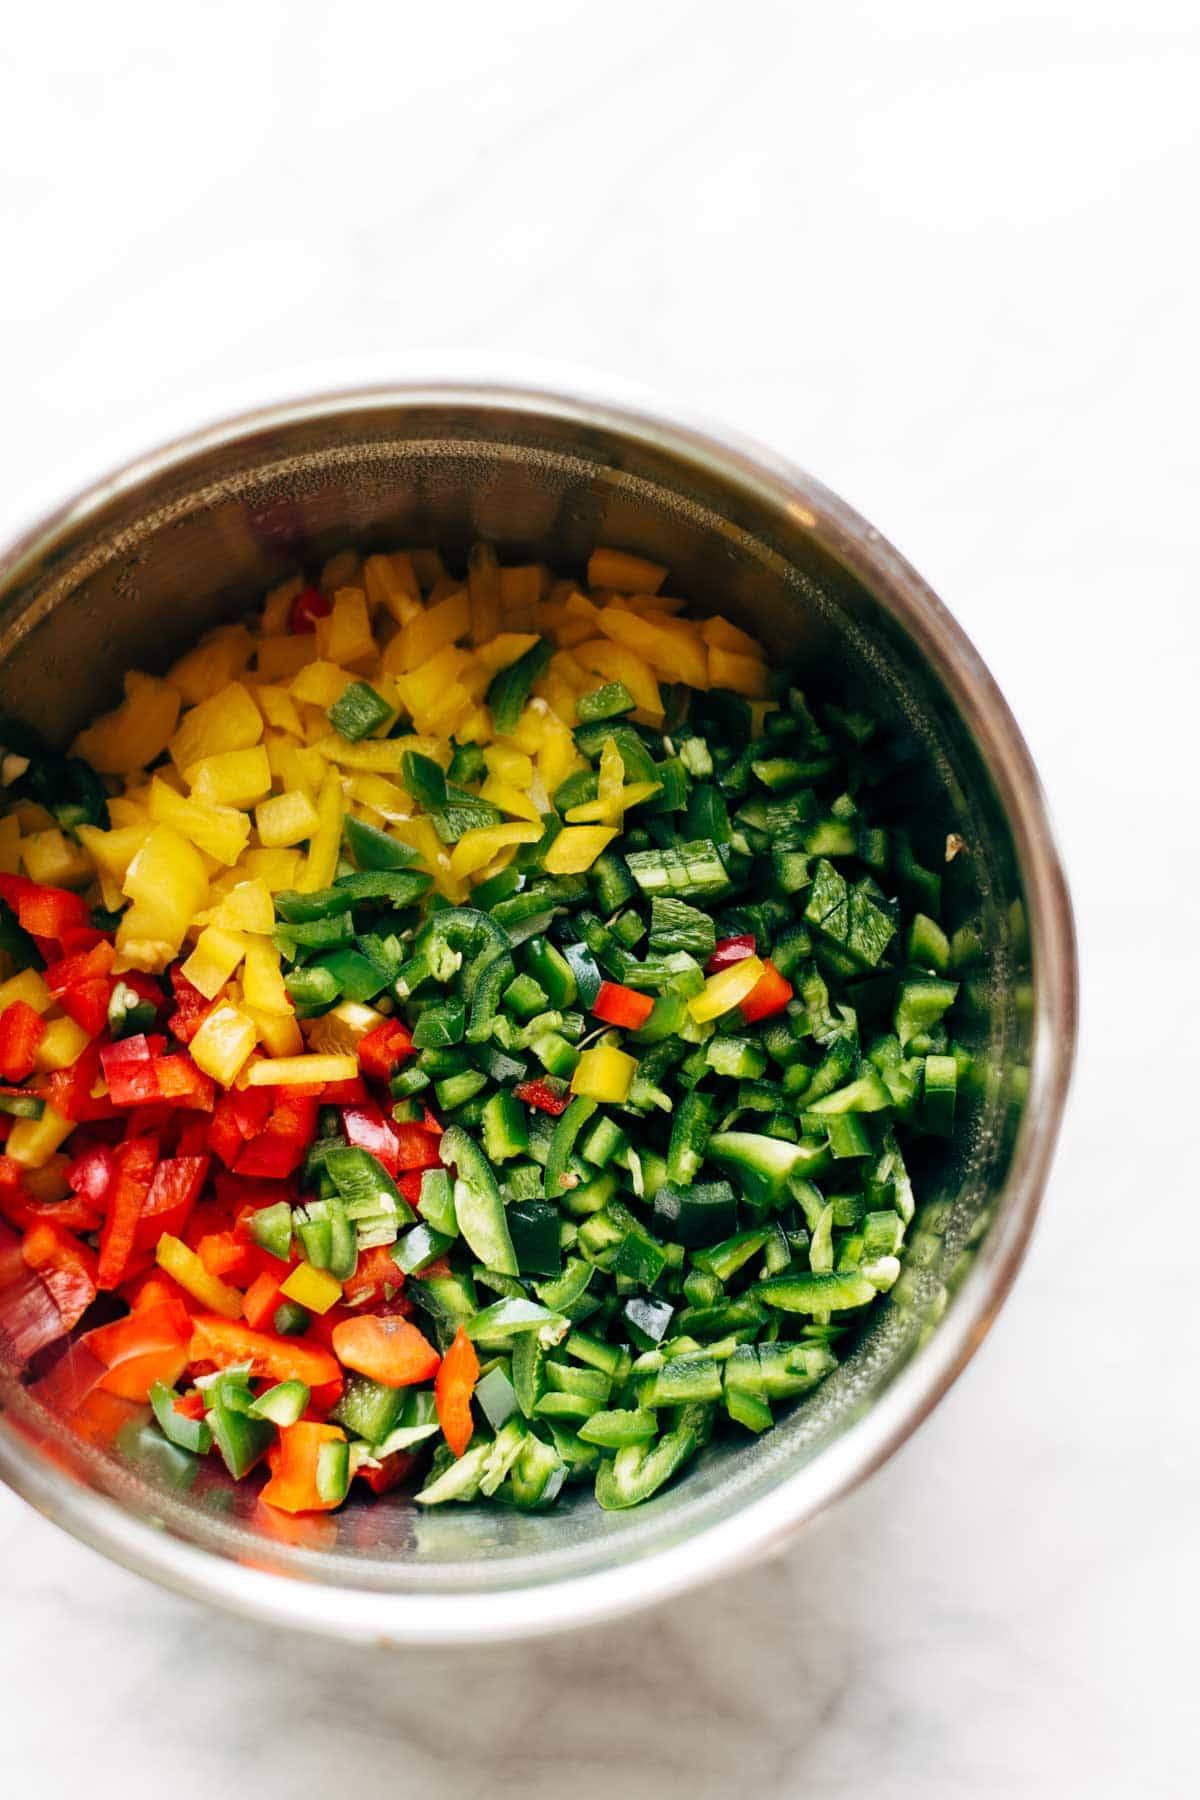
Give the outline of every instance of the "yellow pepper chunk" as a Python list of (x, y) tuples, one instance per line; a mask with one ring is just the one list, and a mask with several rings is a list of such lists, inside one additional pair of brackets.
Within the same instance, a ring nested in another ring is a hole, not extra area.
[(690, 998), (688, 1002), (689, 1011), (696, 1022), (702, 1023), (717, 1019), (741, 1003), (751, 992), (765, 972), (764, 964), (758, 956), (752, 955), (727, 966), (708, 977), (703, 990)]
[(85, 884), (92, 879), (94, 872), (91, 858), (59, 828), (55, 827), (26, 836), (21, 842), (21, 855), (27, 875), (34, 881), (46, 885), (74, 888)]
[(272, 773), (265, 748), (259, 744), (246, 750), (225, 752), (201, 760), (183, 771), (184, 778), (195, 799), (215, 805), (247, 809), (271, 793)]
[(307, 794), (293, 789), (262, 802), (255, 810), (255, 822), (262, 845), (268, 849), (291, 846), (312, 838), (319, 824), (317, 811)]
[(588, 802), (583, 802), (567, 811), (565, 818), (571, 824), (599, 823), (620, 824), (625, 812), (661, 791), (661, 783), (642, 781), (622, 786), (615, 795), (606, 800), (598, 799)]
[(545, 855), (544, 866), (548, 874), (572, 874), (586, 872), (617, 834), (614, 827), (592, 826), (566, 826), (554, 839)]
[(21, 1001), (40, 1014), (46, 1013), (54, 1004), (54, 999), (40, 973), (31, 968), (26, 968), (0, 985), (0, 1013), (15, 1002)]
[(125, 700), (113, 711), (102, 716), (77, 737), (72, 750), (101, 774), (130, 775), (156, 760), (167, 747), (179, 717), (180, 697), (177, 689), (167, 683), (132, 670), (124, 678)]
[(243, 994), (246, 1005), (256, 1013), (291, 1015), (294, 1010), (282, 976), (280, 955), (272, 942), (256, 941), (246, 945), (242, 980)]
[(626, 1100), (637, 1066), (637, 1059), (611, 1045), (598, 1045), (582, 1052), (571, 1079), (572, 1093), (604, 1103), (621, 1104)]
[(171, 826), (155, 825), (130, 863), (121, 890), (135, 904), (123, 915), (117, 930), (117, 949), (128, 956), (133, 966), (151, 969), (165, 965), (178, 949), (194, 917), (204, 907), (208, 891), (208, 874), (197, 848)]
[(255, 697), (268, 726), (292, 734), (298, 738), (303, 735), (303, 729), (296, 703), (286, 688), (267, 684), (255, 688)]
[(155, 776), (151, 783), (149, 805), (150, 816), (153, 821), (173, 828), (197, 848), (226, 866), (235, 865), (247, 845), (250, 833), (250, 821), (245, 813), (232, 807), (214, 805), (178, 794), (165, 780)]
[(85, 1031), (71, 1018), (63, 1016), (48, 1023), (35, 1057), (34, 1065), (36, 1072), (47, 1073), (71, 1066), (83, 1052), (91, 1041)]
[(769, 691), (769, 676), (766, 664), (756, 657), (742, 655), (711, 645), (708, 654), (709, 674), (711, 686), (729, 689), (749, 699), (764, 699)]
[(384, 1015), (371, 1006), (358, 1002), (345, 1001), (310, 1022), (308, 1028), (308, 1040), (310, 1049), (318, 1052), (357, 1056), (357, 1047), (362, 1038), (382, 1022)]
[(284, 1297), (319, 1315), (324, 1314), (342, 1298), (342, 1286), (332, 1274), (302, 1261), (278, 1290)]
[(327, 1083), (352, 1079), (358, 1075), (358, 1060), (354, 1055), (332, 1054), (309, 1054), (296, 1056), (261, 1060), (253, 1064), (247, 1075), (247, 1084), (251, 1086), (286, 1086)]
[(271, 894), (294, 887), (301, 861), (300, 853), (294, 849), (280, 848), (255, 848), (246, 851), (239, 864), (251, 879), (261, 881)]
[(335, 767), (327, 772), (318, 797), (316, 806), (317, 826), (311, 834), (308, 853), (296, 884), (300, 892), (312, 892), (331, 885), (335, 875), (341, 843), (344, 809), (341, 778)]
[(332, 611), (328, 618), (319, 623), (323, 653), (333, 663), (350, 666), (376, 657), (377, 647), (371, 631), (366, 595), (360, 588), (344, 587), (334, 593)]
[(290, 685), (289, 691), (293, 700), (326, 709), (334, 704), (354, 678), (331, 660), (318, 660), (301, 669)]
[(207, 1309), (230, 1319), (237, 1319), (242, 1317), (242, 1296), (238, 1291), (209, 1272), (198, 1254), (177, 1237), (165, 1232), (155, 1245), (155, 1257), (159, 1266)]
[(480, 789), (480, 798), (489, 802), (503, 812), (538, 825), (541, 817), (529, 794), (495, 776), (489, 776)]
[(609, 681), (623, 681), (635, 699), (638, 709), (657, 722), (662, 720), (664, 708), (656, 677), (646, 660), (625, 644), (616, 642), (606, 637), (585, 642), (577, 647), (574, 654), (585, 668)]
[(381, 775), (364, 772), (351, 776), (348, 782), (349, 791), (353, 800), (386, 820), (405, 819), (411, 815), (412, 802), (404, 790)]
[(224, 1087), (232, 1086), (258, 1041), (255, 1023), (239, 1008), (226, 1004), (215, 1009), (197, 1030), (190, 1044), (191, 1055), (198, 1067)]
[(211, 910), (208, 923), (229, 931), (249, 932), (262, 936), (269, 935), (275, 926), (274, 908), (271, 891), (262, 879), (252, 878), (237, 882)]
[(383, 666), (386, 673), (398, 675), (418, 669), (440, 651), (466, 634), (470, 625), (470, 603), (467, 588), (461, 588), (431, 606), (418, 617), (408, 622), (386, 648), (383, 655)]
[(245, 1010), (255, 1024), (259, 1042), (269, 1057), (287, 1057), (301, 1054), (304, 1049), (304, 1040), (294, 1015), (261, 1011), (244, 1001)]
[(3, 1150), (9, 1159), (28, 1169), (37, 1169), (46, 1165), (75, 1127), (73, 1123), (47, 1103), (41, 1117), (37, 1119), (16, 1119)]
[(218, 692), (185, 713), (168, 746), (173, 763), (180, 771), (201, 760), (224, 752), (251, 748), (260, 742), (263, 732), (262, 716), (249, 690), (241, 682), (233, 681)]
[(246, 939), (212, 924), (202, 930), (191, 953), (182, 966), (182, 975), (208, 999), (213, 999), (239, 966), (246, 954)]
[(714, 615), (701, 622), (699, 628), (700, 636), (709, 647), (715, 647), (741, 655), (763, 660), (763, 651), (757, 640), (720, 615)]
[(536, 843), (542, 835), (543, 829), (540, 820), (537, 824), (523, 823), (476, 828), (465, 832), (450, 852), (450, 870), (456, 878), (465, 879), (485, 867), (504, 849), (521, 844)]
[(256, 667), (258, 675), (268, 683), (291, 681), (305, 665), (317, 660), (319, 653), (315, 635), (307, 633), (261, 638), (256, 649)]
[(477, 652), (478, 658), (491, 672), (496, 673), (515, 662), (538, 642), (537, 633), (502, 632), (490, 640), (479, 645)]
[(484, 760), (490, 774), (502, 781), (527, 790), (533, 781), (533, 760), (527, 753), (508, 744), (498, 741), (487, 746), (484, 750)]
[(633, 594), (656, 594), (667, 574), (667, 567), (633, 554), (611, 549), (597, 548), (589, 557), (587, 569), (588, 585), (593, 588), (610, 588)]
[(420, 589), (411, 556), (404, 551), (389, 555), (376, 554), (366, 558), (363, 567), (363, 582), (368, 604), (385, 611), (402, 626), (422, 611)]
[(193, 706), (221, 691), (245, 669), (254, 650), (254, 639), (243, 625), (220, 627), (202, 638), (200, 642), (172, 665), (166, 679), (181, 695), (185, 704)]
[(661, 678), (682, 680), (692, 687), (703, 690), (709, 686), (709, 668), (706, 647), (692, 627), (675, 621), (655, 622), (629, 611), (611, 607), (600, 612), (599, 626), (604, 635), (628, 647), (647, 661)]

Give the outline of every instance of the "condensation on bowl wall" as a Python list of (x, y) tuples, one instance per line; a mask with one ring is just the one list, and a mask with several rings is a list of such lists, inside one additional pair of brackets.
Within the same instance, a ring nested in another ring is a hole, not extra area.
[(713, 1446), (674, 1487), (632, 1513), (604, 1514), (585, 1496), (542, 1517), (463, 1507), (424, 1513), (395, 1498), (284, 1526), (208, 1466), (185, 1481), (151, 1459), (136, 1423), (107, 1447), (85, 1443), (9, 1370), (0, 1370), (0, 1475), (42, 1511), (108, 1555), (175, 1588), (253, 1615), (353, 1639), (445, 1643), (505, 1639), (603, 1619), (668, 1596), (769, 1552), (883, 1461), (935, 1404), (984, 1335), (1019, 1266), (1045, 1184), (1069, 1079), (1075, 1032), (1075, 956), (1069, 901), (1037, 777), (1013, 718), (979, 657), (940, 602), (881, 536), (813, 479), (732, 437), (579, 394), (478, 384), (412, 384), (329, 395), (264, 409), (175, 443), (97, 485), (27, 534), (0, 564), (0, 708), (69, 735), (117, 694), (124, 667), (161, 667), (209, 624), (238, 612), (281, 575), (346, 543), (386, 546), (434, 541), (454, 555), (482, 537), (509, 553), (578, 568), (595, 542), (613, 543), (670, 564), (673, 588), (748, 625), (772, 653), (862, 684), (918, 745), (910, 805), (932, 807), (966, 843), (971, 905), (984, 922), (988, 961), (974, 993), (977, 1047), (987, 1078), (972, 1117), (917, 1217), (901, 1282), (844, 1365), (775, 1429), (753, 1443)]

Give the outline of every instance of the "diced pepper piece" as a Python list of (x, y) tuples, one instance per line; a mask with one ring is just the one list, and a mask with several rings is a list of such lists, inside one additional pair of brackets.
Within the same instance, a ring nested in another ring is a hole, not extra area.
[[(243, 1011), (231, 1005), (225, 1004), (216, 1007), (207, 1017), (193, 1036), (190, 1047), (192, 1058), (198, 1067), (224, 1087), (231, 1087), (254, 1049), (257, 1039), (255, 1023)], [(256, 1064), (254, 1068), (278, 1066), (269, 1064)]]
[(239, 1319), (242, 1315), (242, 1295), (208, 1271), (199, 1256), (177, 1237), (164, 1233), (155, 1245), (155, 1257), (159, 1266), (206, 1309), (230, 1319)]
[(457, 1459), (468, 1449), (474, 1427), (471, 1412), (471, 1398), (480, 1373), (480, 1365), (477, 1353), (463, 1326), (459, 1325), (454, 1338), (437, 1371), (435, 1382), (435, 1393), (438, 1417), (446, 1441)]
[(307, 1263), (300, 1263), (280, 1286), (280, 1291), (284, 1296), (318, 1315), (324, 1314), (342, 1298), (342, 1285), (329, 1271), (316, 1268)]
[(636, 1030), (646, 1022), (654, 1008), (654, 997), (604, 979), (591, 1008), (596, 1017), (613, 1026)]
[(271, 1474), (260, 1495), (263, 1503), (289, 1513), (332, 1510), (345, 1496), (345, 1484), (328, 1487), (320, 1480), (322, 1452), (334, 1445), (346, 1449), (345, 1434), (337, 1426), (302, 1420), (280, 1428), (278, 1441), (267, 1448), (266, 1455)]
[(371, 1315), (342, 1320), (333, 1328), (332, 1341), (334, 1350), (342, 1365), (386, 1386), (399, 1387), (414, 1385), (435, 1376), (440, 1360), (438, 1353), (417, 1328), (400, 1315)]
[(611, 1045), (600, 1044), (582, 1053), (571, 1078), (572, 1093), (603, 1103), (622, 1104), (627, 1098), (637, 1066), (637, 1059)]
[(688, 1009), (696, 1023), (704, 1023), (719, 1018), (744, 1002), (752, 993), (765, 973), (765, 965), (755, 954), (728, 964), (706, 979), (704, 990), (688, 999)]
[(252, 1087), (275, 1086), (316, 1085), (353, 1079), (358, 1073), (357, 1058), (348, 1055), (328, 1054), (324, 1055), (306, 1055), (260, 1060), (253, 1065), (247, 1075), (247, 1082)]

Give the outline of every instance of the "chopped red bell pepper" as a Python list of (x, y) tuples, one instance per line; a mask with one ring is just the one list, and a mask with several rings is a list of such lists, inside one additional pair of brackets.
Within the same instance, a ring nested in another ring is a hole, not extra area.
[(115, 1151), (115, 1168), (106, 1217), (100, 1240), (98, 1286), (108, 1289), (115, 1288), (123, 1278), (135, 1246), (137, 1230), (143, 1207), (150, 1190), (158, 1157), (158, 1141), (153, 1138), (136, 1138), (122, 1143)]
[(311, 634), (315, 632), (317, 619), (329, 616), (332, 611), (332, 601), (314, 585), (308, 585), (298, 593), (292, 603), (289, 616), (289, 630), (295, 634)]
[(174, 964), (169, 972), (176, 1007), (167, 1020), (167, 1030), (182, 1043), (189, 1043), (210, 1012), (223, 1002), (225, 989), (210, 1001), (183, 975), (181, 964)]
[(353, 1274), (343, 1282), (343, 1293), (346, 1300), (375, 1307), (386, 1299), (385, 1290), (398, 1291), (403, 1285), (404, 1277), (387, 1246), (377, 1245), (359, 1252), (356, 1268)]
[(388, 1080), (405, 1058), (413, 1054), (414, 1048), (410, 1032), (399, 1020), (386, 1019), (360, 1039), (357, 1049), (360, 1068), (369, 1077), (383, 1081)]
[(776, 1015), (784, 1010), (793, 996), (794, 988), (780, 973), (770, 960), (766, 959), (764, 963), (764, 972), (750, 993), (741, 1003), (742, 1016), (747, 1024), (753, 1024)]
[(415, 1208), (420, 1200), (425, 1170), (413, 1170), (398, 1175), (396, 1179), (398, 1190), (406, 1201)]
[(93, 1090), (102, 1080), (99, 1045), (91, 1044), (68, 1068), (52, 1072), (47, 1081), (46, 1093), (50, 1102), (59, 1113), (77, 1123), (110, 1120), (118, 1116), (111, 1099), (106, 1093), (93, 1098)]
[(39, 884), (17, 875), (0, 874), (0, 895), (17, 916), (21, 928), (35, 937), (61, 942), (64, 934), (75, 929), (90, 927), (90, 913), (85, 901), (78, 895), (65, 889)]
[(336, 1359), (330, 1351), (305, 1339), (287, 1338), (268, 1332), (252, 1330), (248, 1326), (217, 1315), (199, 1314), (192, 1321), (190, 1361), (222, 1368), (248, 1363), (253, 1376), (275, 1380), (298, 1379), (311, 1388), (341, 1382), (341, 1372)]
[(154, 1065), (158, 1092), (163, 1099), (178, 1107), (207, 1112), (212, 1111), (216, 1100), (215, 1083), (199, 1069), (189, 1056), (182, 1052), (158, 1057)]
[(756, 953), (756, 937), (752, 934), (743, 934), (718, 940), (710, 957), (705, 966), (705, 973), (712, 974)]
[(377, 1466), (359, 1465), (355, 1472), (376, 1495), (382, 1495), (401, 1485), (412, 1476), (422, 1465), (424, 1458), (422, 1450), (412, 1451), (396, 1451), (378, 1461)]
[(114, 984), (109, 978), (81, 983), (65, 991), (59, 999), (63, 1011), (76, 1022), (89, 1037), (98, 1037), (107, 1027), (109, 1010)]
[(202, 1419), (207, 1408), (207, 1402), (204, 1394), (198, 1391), (194, 1391), (185, 1395), (176, 1396), (173, 1402), (173, 1410), (180, 1416), (186, 1419), (197, 1420)]
[(9, 1004), (0, 1014), (0, 1073), (8, 1083), (20, 1083), (33, 1072), (37, 1051), (47, 1029), (41, 1015), (25, 1001), (18, 1000)]
[(364, 1081), (358, 1076), (338, 1081), (323, 1083), (317, 1088), (309, 1090), (292, 1087), (289, 1091), (293, 1093), (309, 1092), (324, 1105), (357, 1105), (370, 1103), (371, 1095)]
[(247, 1324), (254, 1330), (266, 1331), (271, 1329), (274, 1315), (281, 1302), (281, 1288), (291, 1272), (288, 1266), (273, 1258), (274, 1268), (264, 1268), (255, 1278), (245, 1293), (243, 1300), (243, 1314)]
[(142, 1249), (152, 1249), (161, 1235), (168, 1233), (174, 1236), (182, 1235), (205, 1184), (211, 1159), (205, 1155), (178, 1155), (158, 1161), (141, 1210), (135, 1236), (135, 1247)]
[(514, 1096), (528, 1105), (556, 1117), (565, 1112), (570, 1102), (570, 1093), (551, 1087), (544, 1079), (534, 1079), (517, 1084), (513, 1090)]
[(115, 1171), (115, 1162), (113, 1150), (105, 1144), (97, 1144), (78, 1154), (66, 1170), (66, 1180), (72, 1191), (98, 1212), (102, 1212), (107, 1208), (109, 1190)]
[(187, 1365), (192, 1326), (188, 1313), (179, 1301), (156, 1298), (136, 1308), (126, 1317), (87, 1333), (79, 1340), (108, 1370), (99, 1384), (105, 1391), (130, 1399), (146, 1400), (154, 1383), (160, 1380), (173, 1387)]
[(263, 1503), (289, 1513), (332, 1510), (339, 1502), (337, 1498), (323, 1499), (318, 1489), (317, 1473), (321, 1447), (328, 1442), (344, 1442), (345, 1434), (339, 1427), (309, 1420), (300, 1420), (294, 1425), (281, 1427), (277, 1441), (271, 1444), (266, 1452), (270, 1478), (261, 1490), (260, 1498)]
[(48, 964), (43, 977), (51, 993), (59, 999), (72, 989), (88, 983), (105, 979), (111, 974), (115, 953), (112, 942), (102, 936), (88, 948), (74, 951)]
[[(343, 1107), (342, 1112), (343, 1128), (349, 1145), (364, 1149), (377, 1158), (390, 1176), (395, 1177), (401, 1168), (401, 1135), (406, 1129), (385, 1116), (381, 1109), (371, 1101), (363, 1105)], [(402, 1167), (410, 1168), (418, 1165), (407, 1159)], [(428, 1135), (421, 1132), (422, 1141)]]
[(435, 1132), (422, 1123), (406, 1122), (393, 1124), (397, 1145), (397, 1169), (402, 1172), (427, 1169), (441, 1166), (438, 1139), (440, 1128)]
[(156, 1071), (156, 1059), (161, 1058), (165, 1049), (165, 1038), (138, 1034), (101, 1047), (99, 1056), (110, 1099), (118, 1107), (151, 1103), (161, 1098)]
[(334, 1327), (332, 1334), (333, 1351), (345, 1367), (387, 1386), (399, 1387), (417, 1384), (434, 1376), (441, 1362), (438, 1353), (416, 1326), (403, 1316), (372, 1313), (343, 1320)]
[(256, 1247), (240, 1240), (231, 1229), (203, 1235), (195, 1247), (207, 1273), (236, 1287), (247, 1287), (253, 1280), (258, 1272), (258, 1261), (253, 1253)]
[(435, 1382), (435, 1405), (443, 1434), (456, 1458), (462, 1456), (470, 1443), (474, 1428), (471, 1410), (471, 1399), (480, 1371), (480, 1365), (474, 1345), (461, 1324), (437, 1371)]
[(608, 1024), (629, 1029), (638, 1029), (646, 1022), (654, 1008), (654, 998), (620, 984), (603, 980), (591, 1008), (595, 1016)]
[(43, 1220), (35, 1224), (26, 1232), (22, 1244), (22, 1254), (27, 1265), (39, 1274), (59, 1309), (65, 1330), (73, 1329), (97, 1295), (97, 1260), (95, 1254), (68, 1231)]
[(263, 1127), (244, 1147), (237, 1156), (235, 1167), (238, 1175), (279, 1180), (288, 1177), (303, 1161), (316, 1132), (319, 1107), (316, 1099), (298, 1096), (292, 1091), (283, 1091), (275, 1100)]
[(58, 941), (63, 958), (85, 953), (102, 943), (112, 943), (111, 939), (103, 932), (92, 926), (72, 928), (62, 933)]

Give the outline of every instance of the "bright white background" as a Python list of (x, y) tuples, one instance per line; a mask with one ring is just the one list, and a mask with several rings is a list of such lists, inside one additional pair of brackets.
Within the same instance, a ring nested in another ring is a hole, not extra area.
[(215, 1795), (630, 1796), (709, 1800), (738, 1791), (811, 1800), (1172, 1796), (1194, 1793), (1200, 1494), (1194, 1318), (1200, 836), (1196, 810), (1197, 205), (1200, 26), (1193, 3), (689, 4), (209, 4), (10, 10), (0, 131), (4, 430), (0, 445), (0, 535), (126, 453), (229, 407), (350, 371), (401, 375), (417, 352), (488, 352), (590, 365), (737, 424), (811, 467), (898, 542), (952, 605), (1007, 690), (1045, 773), (1076, 892), (1084, 974), (1084, 1038), (1075, 1095), (1043, 1223), (1012, 1303), (958, 1389), (889, 1468), (773, 1566), (628, 1625), (538, 1646), (455, 1655), (355, 1654), (267, 1634), (175, 1600), (108, 1566), (0, 1493), (0, 1787), (45, 1799)]

